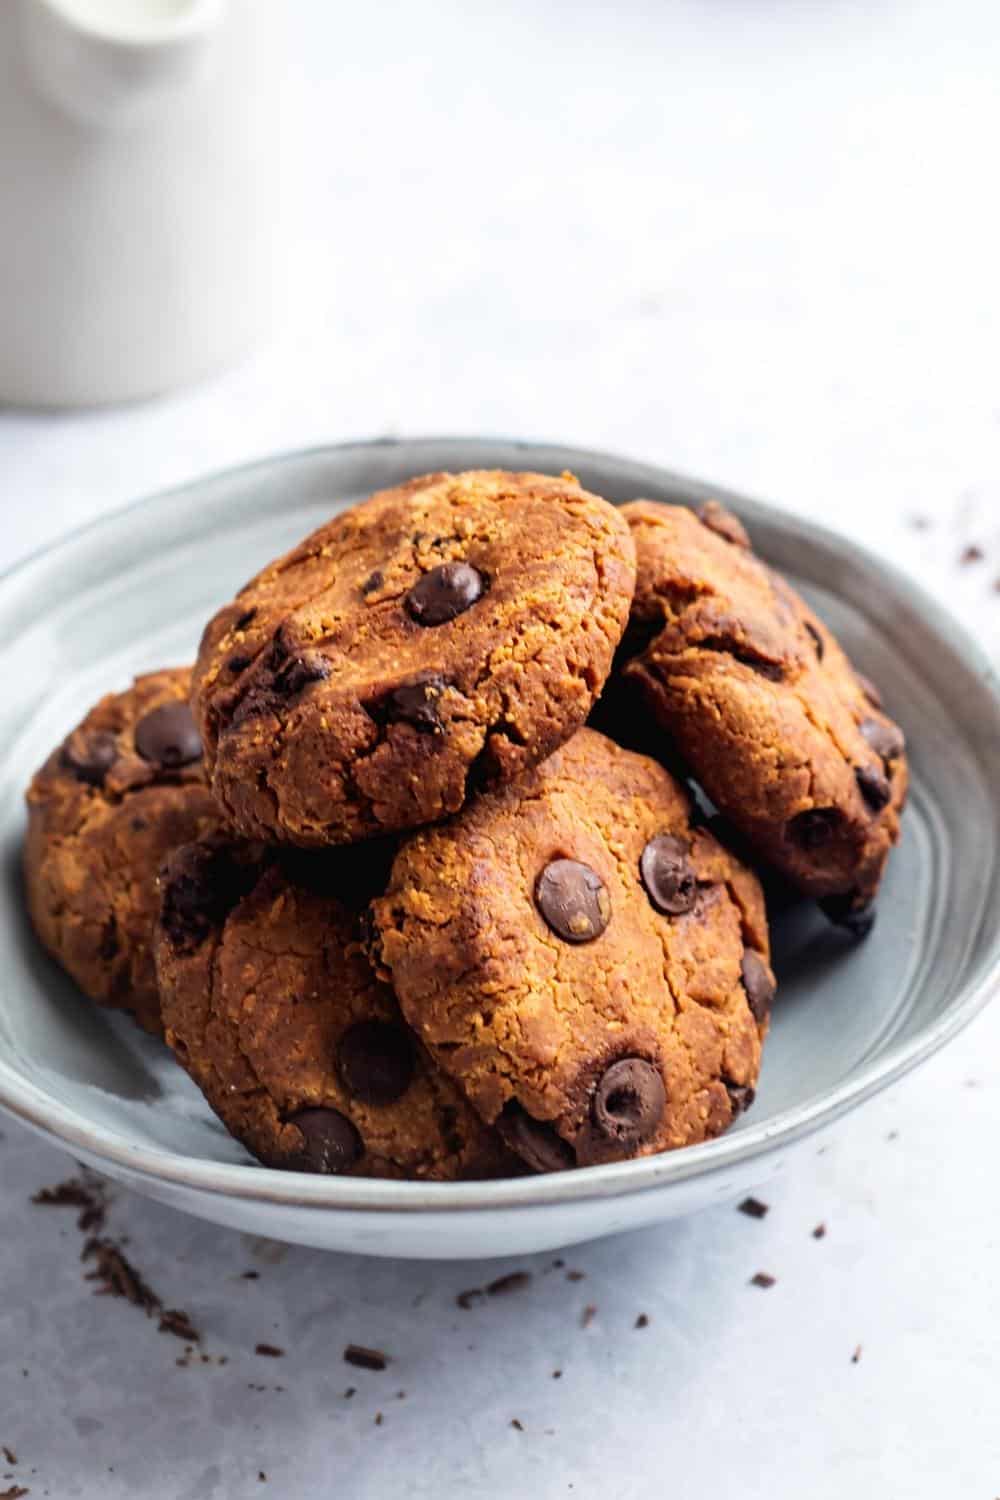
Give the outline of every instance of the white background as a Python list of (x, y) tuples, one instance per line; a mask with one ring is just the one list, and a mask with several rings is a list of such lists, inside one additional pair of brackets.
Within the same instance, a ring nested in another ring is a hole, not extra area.
[[(275, 333), (245, 365), (199, 388), (130, 410), (66, 416), (0, 413), (0, 556), (6, 561), (143, 492), (284, 447), (382, 433), (500, 433), (609, 447), (742, 488), (855, 533), (925, 579), (1000, 651), (1000, 235), (997, 212), (1000, 14), (993, 0), (649, 0), (342, 5), (296, 0), (287, 9), (289, 215)], [(219, 1364), (177, 1369), (178, 1346), (125, 1304), (88, 1296), (70, 1213), (29, 1207), (30, 1192), (67, 1174), (68, 1163), (5, 1120), (0, 1127), (0, 1433), (33, 1497), (430, 1496), (730, 1497), (835, 1500), (847, 1495), (992, 1500), (1000, 1493), (999, 1256), (1000, 1010), (922, 1071), (853, 1118), (774, 1189), (763, 1222), (726, 1210), (566, 1255), (587, 1277), (572, 1284), (540, 1257), (530, 1290), (462, 1313), (454, 1294), (510, 1267), (383, 1265), (258, 1244), (120, 1195), (110, 1219), (161, 1296), (190, 1310)], [(389, 1349), (395, 1362), (382, 1376), (349, 1370), (339, 1356), (349, 1338)], [(281, 1361), (253, 1355), (260, 1340), (285, 1347)], [(746, 1284), (758, 1268), (778, 1277), (768, 1292)], [(987, 556), (962, 566), (968, 545)]]

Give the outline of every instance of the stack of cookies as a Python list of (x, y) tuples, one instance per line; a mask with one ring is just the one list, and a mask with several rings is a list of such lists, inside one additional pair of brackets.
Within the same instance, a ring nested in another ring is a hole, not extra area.
[(340, 514), (259, 574), (207, 624), (194, 668), (153, 672), (99, 703), (39, 770), (28, 793), (27, 892), (40, 940), (95, 1002), (126, 1010), (167, 1043), (228, 1129), (265, 1165), (313, 1172), (444, 1180), (566, 1169), (656, 1153), (715, 1137), (752, 1103), (775, 990), (764, 897), (753, 863), (776, 870), (854, 935), (864, 936), (906, 795), (904, 737), (823, 624), (787, 584), (755, 556), (740, 521), (713, 503), (699, 512), (642, 500), (617, 508), (563, 477), (486, 471), (418, 477)]

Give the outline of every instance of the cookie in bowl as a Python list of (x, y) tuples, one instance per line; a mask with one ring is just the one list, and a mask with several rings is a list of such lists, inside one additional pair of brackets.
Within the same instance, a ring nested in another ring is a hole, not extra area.
[(742, 523), (715, 503), (698, 514), (683, 507), (638, 500), (621, 508), (636, 542), (638, 574), (623, 677), (639, 689), (667, 744), (677, 749), (713, 803), (762, 858), (781, 871), (800, 890), (820, 899), (829, 916), (862, 934), (871, 925), (874, 900), (888, 855), (898, 838), (908, 779), (904, 735), (885, 712), (878, 688), (856, 671), (829, 629), (784, 580), (754, 555)]
[(220, 828), (224, 819), (207, 787), (199, 735), (187, 703), (190, 681), (189, 669), (169, 669), (140, 676), (126, 692), (104, 696), (51, 755), (32, 780), (27, 794), (28, 824), (24, 853), (24, 873), (29, 913), (42, 943), (92, 1001), (130, 1012), (144, 1029), (158, 1035), (162, 1027), (152, 951), (152, 929), (158, 906), (156, 872), (172, 848)]
[(400, 847), (385, 894), (372, 903), (372, 957), (393, 984), (406, 1019), (479, 1113), (532, 1168), (547, 1171), (647, 1155), (707, 1140), (723, 1131), (752, 1102), (774, 989), (763, 897), (757, 879), (692, 819), (688, 793), (659, 765), (586, 728), (514, 785), (484, 794), (448, 824), (414, 834)]
[(614, 507), (583, 490), (573, 478), (489, 470), (418, 477), (344, 511), (258, 575), (206, 627), (194, 675), (194, 698), (214, 790), (234, 825), (246, 836), (315, 847), (421, 826), (458, 811), (472, 790), (512, 780), (550, 753), (583, 723), (606, 679), (629, 612), (634, 582), (634, 550), (627, 525)]

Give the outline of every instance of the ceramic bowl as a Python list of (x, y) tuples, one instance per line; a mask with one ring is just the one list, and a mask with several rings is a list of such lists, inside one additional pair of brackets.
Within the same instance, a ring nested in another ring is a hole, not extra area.
[[(649, 466), (577, 449), (503, 441), (427, 440), (346, 445), (279, 457), (154, 497), (66, 539), (0, 579), (1, 704), (0, 825), (7, 896), (0, 910), (0, 1104), (75, 1156), (137, 1191), (207, 1219), (273, 1238), (376, 1255), (436, 1258), (502, 1255), (552, 1248), (663, 1220), (743, 1193), (783, 1168), (795, 1146), (916, 1066), (957, 1033), (983, 1006), (1000, 979), (1000, 695), (995, 672), (972, 639), (912, 582), (861, 548), (809, 522)], [(909, 738), (914, 784), (902, 841), (889, 867), (875, 931), (863, 944), (847, 942), (805, 902), (775, 915), (774, 936), (780, 987), (756, 1105), (717, 1141), (661, 1156), (567, 1173), (480, 1184), (410, 1184), (283, 1173), (258, 1167), (227, 1135), (167, 1053), (124, 1020), (92, 1009), (34, 943), (22, 906), (19, 867), (24, 788), (35, 766), (103, 691), (124, 686), (135, 672), (192, 659), (203, 621), (259, 566), (353, 499), (419, 472), (486, 466), (576, 472), (586, 486), (617, 502), (638, 496), (695, 504), (715, 495), (742, 515), (761, 554), (791, 577), (837, 633), (861, 669), (878, 680)]]

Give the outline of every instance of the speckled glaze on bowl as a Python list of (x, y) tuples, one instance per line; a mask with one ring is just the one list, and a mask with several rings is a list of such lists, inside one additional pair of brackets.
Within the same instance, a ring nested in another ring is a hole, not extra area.
[[(963, 630), (910, 581), (858, 547), (810, 523), (660, 469), (578, 449), (498, 440), (430, 439), (340, 446), (273, 458), (154, 497), (77, 533), (0, 578), (3, 701), (0, 706), (0, 826), (6, 896), (0, 911), (0, 1104), (80, 1159), (138, 1191), (204, 1218), (269, 1237), (375, 1255), (447, 1258), (505, 1255), (552, 1248), (641, 1226), (738, 1196), (780, 1170), (795, 1146), (924, 1060), (970, 1021), (1000, 983), (1000, 694), (995, 670)], [(498, 1183), (425, 1185), (279, 1173), (250, 1163), (163, 1050), (125, 1021), (93, 1010), (37, 948), (23, 912), (19, 868), (24, 788), (35, 766), (97, 696), (139, 671), (192, 658), (203, 621), (259, 566), (346, 503), (418, 472), (488, 466), (577, 473), (585, 486), (618, 502), (639, 496), (694, 505), (714, 495), (742, 515), (762, 556), (789, 574), (838, 634), (862, 670), (878, 680), (909, 737), (914, 784), (903, 839), (889, 869), (875, 932), (863, 945), (848, 944), (806, 904), (784, 912), (773, 923), (780, 987), (756, 1105), (728, 1135), (711, 1143), (640, 1161)]]

